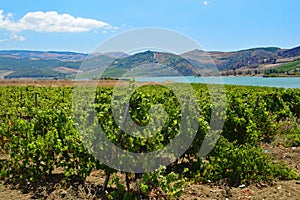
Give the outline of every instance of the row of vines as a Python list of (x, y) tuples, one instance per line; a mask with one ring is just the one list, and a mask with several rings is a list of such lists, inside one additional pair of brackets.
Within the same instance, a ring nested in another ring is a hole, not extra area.
[[(246, 184), (253, 182), (267, 182), (277, 179), (296, 179), (300, 176), (283, 164), (273, 163), (271, 157), (260, 148), (260, 144), (264, 142), (272, 142), (276, 136), (285, 137), (287, 141), (286, 145), (295, 146), (300, 145), (300, 129), (299, 125), (300, 109), (300, 90), (256, 87), (226, 86), (225, 92), (227, 100), (224, 126), (220, 138), (210, 153), (204, 157), (199, 157), (199, 152), (204, 138), (210, 128), (209, 124), (212, 109), (217, 109), (218, 104), (212, 105), (210, 94), (205, 85), (197, 84), (191, 84), (197, 96), (198, 111), (192, 111), (200, 113), (198, 121), (199, 125), (195, 138), (186, 152), (172, 164), (152, 172), (137, 175), (135, 191), (127, 190), (120, 182), (118, 178), (112, 178), (112, 182), (117, 186), (119, 190), (105, 194), (110, 198), (133, 198), (135, 194), (146, 195), (155, 188), (159, 188), (167, 198), (178, 197), (183, 192), (184, 184), (188, 181), (205, 183), (223, 180), (227, 180), (231, 185)], [(1, 151), (0, 174), (1, 179), (20, 182), (25, 181), (34, 182), (43, 177), (51, 175), (55, 169), (62, 169), (66, 181), (76, 180), (83, 183), (93, 170), (103, 170), (108, 174), (115, 174), (117, 171), (108, 167), (89, 153), (82, 141), (78, 129), (72, 107), (72, 99), (73, 91), (71, 87), (56, 88), (48, 87), (35, 87), (31, 86), (17, 87), (0, 87), (0, 139)], [(98, 87), (95, 96), (95, 109), (97, 113), (97, 119), (109, 140), (123, 149), (133, 152), (150, 152), (165, 147), (176, 135), (180, 127), (181, 113), (178, 101), (172, 91), (166, 87), (154, 85), (137, 88), (131, 98), (129, 112), (132, 119), (135, 123), (143, 126), (153, 122), (149, 115), (151, 106), (158, 104), (162, 105), (168, 117), (159, 132), (150, 138), (136, 137), (124, 133), (120, 141), (118, 137), (120, 126), (116, 123), (112, 113), (111, 103), (113, 99), (113, 88)], [(177, 87), (182, 87), (179, 83)]]

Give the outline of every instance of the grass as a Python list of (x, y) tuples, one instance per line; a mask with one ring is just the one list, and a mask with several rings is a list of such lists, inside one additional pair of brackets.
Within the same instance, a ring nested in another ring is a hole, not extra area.
[(278, 71), (288, 72), (292, 70), (294, 70), (298, 68), (300, 68), (300, 60), (296, 60), (296, 61), (291, 62), (283, 65), (275, 69)]

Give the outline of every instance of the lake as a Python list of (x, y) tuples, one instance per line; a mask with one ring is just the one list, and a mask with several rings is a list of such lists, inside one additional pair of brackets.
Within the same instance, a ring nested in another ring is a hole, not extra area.
[(257, 77), (243, 76), (239, 76), (233, 77), (235, 76), (205, 77), (206, 78), (201, 77), (187, 76), (185, 77), (139, 77), (134, 79), (138, 82), (162, 82), (169, 81), (181, 83), (200, 83), (223, 84), (235, 85), (258, 86), (277, 87), (290, 88), (300, 88), (300, 77), (285, 77), (269, 78)]

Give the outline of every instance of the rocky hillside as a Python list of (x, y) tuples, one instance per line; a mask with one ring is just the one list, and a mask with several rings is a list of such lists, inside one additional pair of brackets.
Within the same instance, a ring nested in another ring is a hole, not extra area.
[(263, 65), (280, 63), (283, 62), (287, 62), (298, 59), (300, 58), (300, 46), (292, 49), (282, 49), (274, 47), (269, 47), (267, 48), (257, 48), (251, 49), (232, 52), (214, 52), (216, 51), (207, 52), (196, 50), (182, 54), (182, 56), (188, 60), (196, 66), (203, 67), (201, 68), (209, 67), (212, 62), (216, 64), (217, 68), (222, 71), (227, 70), (233, 70), (241, 68), (256, 68)]

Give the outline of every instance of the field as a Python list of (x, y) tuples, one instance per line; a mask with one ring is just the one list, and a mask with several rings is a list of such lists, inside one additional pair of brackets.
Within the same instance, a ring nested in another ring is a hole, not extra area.
[[(90, 112), (76, 112), (71, 108), (74, 95), (73, 82), (65, 80), (56, 81), (52, 80), (43, 81), (35, 80), (13, 80), (0, 82), (0, 124), (0, 139), (1, 151), (0, 174), (1, 180), (0, 199), (148, 199), (275, 199), (298, 199), (300, 195), (300, 185), (295, 183), (300, 180), (300, 126), (300, 90), (258, 87), (226, 86), (223, 92), (218, 86), (209, 88), (201, 84), (191, 84), (195, 95), (189, 104), (180, 98), (186, 98), (186, 84), (165, 83), (162, 85), (146, 84), (136, 90), (131, 97), (129, 112), (134, 123), (144, 126), (165, 119), (165, 122), (159, 132), (148, 138), (123, 134), (119, 141), (120, 127), (112, 115), (113, 87), (117, 81), (100, 81), (93, 100), (97, 120), (110, 141), (121, 148), (136, 153), (157, 151), (173, 141), (181, 131), (180, 123), (190, 122), (195, 118), (198, 124), (196, 132), (192, 135), (193, 127), (188, 125), (184, 130), (193, 140), (185, 152), (170, 165), (155, 171), (141, 174), (121, 173), (109, 167), (88, 152), (89, 138), (98, 138), (100, 133), (86, 132), (95, 128), (90, 119)], [(217, 133), (222, 133), (211, 151), (203, 157), (199, 157), (199, 151), (207, 136)], [(213, 115), (220, 117), (225, 116), (222, 130), (209, 131), (213, 128), (210, 122)], [(168, 119), (156, 112), (155, 119), (150, 118), (151, 107), (156, 104), (160, 104), (168, 115)], [(105, 194), (101, 193), (106, 174), (112, 174)], [(119, 86), (125, 90), (138, 85), (132, 82), (123, 81)], [(92, 147), (93, 152), (105, 148), (105, 144), (96, 143)], [(86, 106), (83, 110), (88, 108), (87, 99), (80, 98), (74, 101)], [(116, 106), (123, 106), (125, 100), (120, 93), (120, 100)], [(97, 83), (83, 81), (80, 85)], [(171, 91), (169, 87), (176, 87), (178, 92)], [(183, 119), (185, 112), (193, 114)], [(146, 168), (153, 163), (150, 162), (141, 167)], [(107, 158), (115, 156), (114, 152), (110, 153)], [(141, 133), (150, 133), (145, 128)], [(86, 137), (87, 143), (81, 140)]]
[(294, 70), (296, 70), (300, 68), (300, 61), (298, 60), (296, 60), (296, 61), (288, 63), (288, 64), (283, 65), (275, 70), (278, 70), (276, 71), (288, 72)]
[[(3, 86), (27, 86), (46, 87), (71, 87), (74, 85), (75, 81), (67, 80), (47, 80), (29, 79), (13, 79), (9, 80), (0, 80), (0, 85)], [(115, 85), (118, 81), (119, 85), (121, 81), (124, 85), (125, 86), (129, 84), (128, 81), (124, 81), (108, 80), (100, 80), (98, 81), (80, 81), (80, 83), (85, 84), (83, 83), (88, 83), (92, 84), (97, 83), (99, 87), (100, 86), (110, 87)]]

